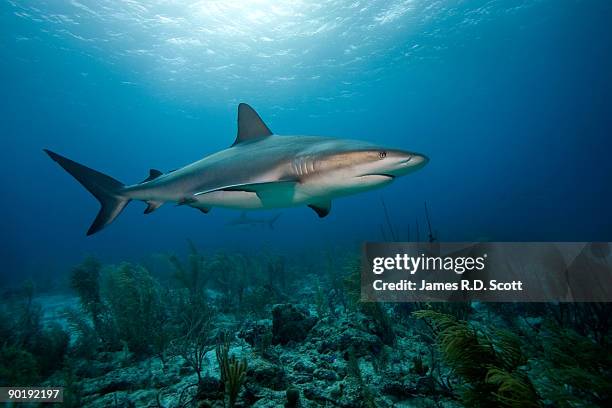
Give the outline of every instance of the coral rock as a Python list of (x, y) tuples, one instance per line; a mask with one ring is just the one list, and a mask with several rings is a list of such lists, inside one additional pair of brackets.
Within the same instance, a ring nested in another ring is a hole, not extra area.
[(263, 360), (254, 360), (247, 372), (247, 378), (250, 383), (255, 383), (263, 387), (278, 391), (286, 389), (286, 380), (285, 373), (282, 368)]
[(291, 304), (279, 304), (274, 306), (272, 310), (273, 319), (272, 334), (273, 332), (272, 344), (286, 344), (292, 341), (299, 342), (305, 340), (309, 332), (315, 324), (317, 319), (310, 316), (308, 312), (297, 307)]

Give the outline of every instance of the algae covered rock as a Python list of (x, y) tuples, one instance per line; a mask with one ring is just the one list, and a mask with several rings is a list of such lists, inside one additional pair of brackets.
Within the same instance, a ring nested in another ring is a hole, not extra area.
[(223, 395), (224, 389), (223, 385), (220, 380), (214, 377), (210, 376), (204, 376), (202, 380), (198, 386), (197, 395), (197, 399), (200, 401), (214, 401), (222, 399)]
[(250, 345), (256, 347), (260, 347), (271, 341), (269, 339), (272, 335), (272, 322), (269, 318), (256, 321), (247, 321), (238, 334), (238, 337), (242, 338)]
[(309, 332), (315, 324), (317, 320), (315, 317), (311, 317), (308, 311), (302, 308), (299, 308), (292, 304), (278, 304), (273, 307), (272, 312), (273, 319), (272, 324), (272, 343), (284, 345), (292, 341), (299, 342), (305, 340)]
[(342, 318), (332, 323), (322, 321), (314, 327), (311, 333), (311, 338), (316, 344), (319, 353), (329, 353), (333, 351), (341, 352), (346, 359), (346, 354), (350, 349), (358, 357), (376, 354), (382, 349), (383, 343), (379, 337), (367, 331), (358, 319)]
[(401, 381), (392, 381), (382, 384), (381, 391), (383, 394), (393, 396), (399, 400), (413, 397), (418, 394), (417, 390), (409, 384), (407, 384)]
[(256, 384), (263, 387), (278, 391), (285, 389), (287, 385), (285, 372), (280, 366), (273, 364), (262, 359), (254, 359), (249, 367), (247, 371), (247, 380), (252, 383)]
[(295, 408), (299, 406), (299, 402), (300, 394), (298, 389), (293, 387), (291, 387), (286, 390), (286, 398), (285, 407), (288, 408)]

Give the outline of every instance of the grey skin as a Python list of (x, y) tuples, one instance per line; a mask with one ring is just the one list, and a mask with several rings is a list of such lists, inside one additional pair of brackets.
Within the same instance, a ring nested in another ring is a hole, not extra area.
[(274, 225), (280, 216), (281, 212), (269, 218), (258, 218), (249, 216), (246, 211), (242, 211), (239, 217), (230, 220), (224, 225), (232, 227), (246, 227), (265, 226), (267, 225), (269, 229), (274, 229)]
[(213, 154), (177, 170), (164, 174), (152, 168), (147, 179), (140, 183), (126, 186), (112, 178), (48, 150), (47, 154), (73, 176), (101, 202), (101, 209), (87, 234), (96, 233), (111, 223), (131, 200), (145, 201), (148, 205), (144, 214), (149, 214), (166, 202), (195, 207), (206, 214), (213, 207), (241, 209), (267, 209), (307, 205), (323, 218), (330, 212), (332, 199), (381, 187), (390, 183), (397, 177), (409, 174), (423, 167), (429, 161), (426, 156), (413, 152), (385, 148), (360, 141), (311, 136), (282, 136), (273, 134), (259, 116), (249, 105), (241, 103), (238, 108), (238, 132), (235, 143), (229, 148)]

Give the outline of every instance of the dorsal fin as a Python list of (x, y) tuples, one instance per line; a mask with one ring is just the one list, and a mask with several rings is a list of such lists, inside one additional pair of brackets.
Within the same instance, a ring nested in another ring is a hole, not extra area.
[(236, 140), (232, 146), (248, 140), (266, 137), (272, 135), (271, 131), (252, 107), (245, 103), (240, 103), (238, 107), (238, 130)]
[(140, 183), (144, 183), (155, 179), (164, 174), (160, 171), (155, 169), (150, 169), (149, 172), (149, 176), (144, 180)]

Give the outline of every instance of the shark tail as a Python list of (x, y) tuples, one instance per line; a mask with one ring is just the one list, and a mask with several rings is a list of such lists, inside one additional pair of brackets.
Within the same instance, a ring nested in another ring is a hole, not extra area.
[(87, 232), (88, 236), (93, 234), (101, 230), (112, 222), (121, 212), (129, 202), (129, 198), (122, 196), (122, 192), (124, 185), (111, 177), (73, 161), (67, 158), (46, 149), (44, 151), (56, 162), (70, 174), (92, 194), (101, 203), (101, 208), (92, 224)]
[(274, 216), (268, 221), (268, 225), (270, 229), (274, 229), (274, 224), (278, 219), (282, 213), (279, 213)]

